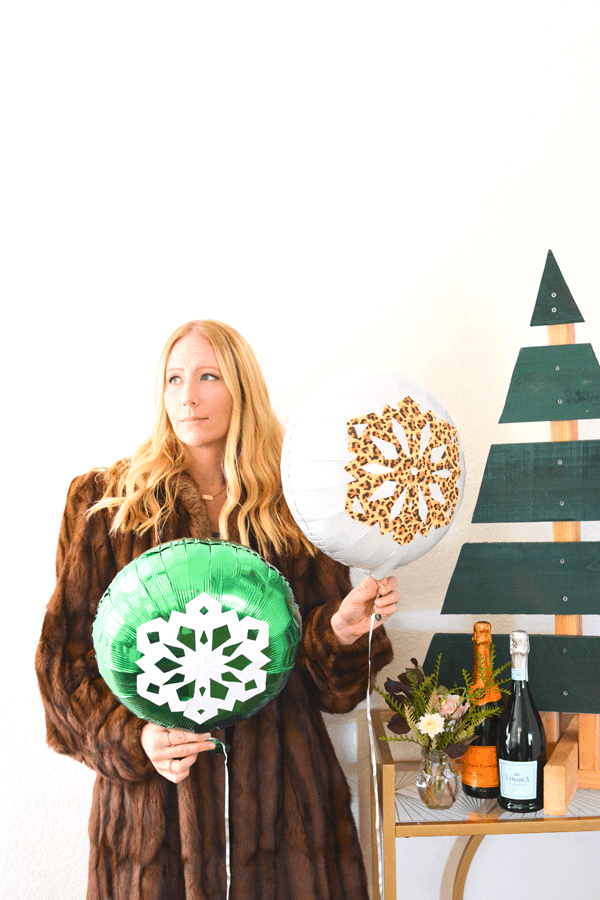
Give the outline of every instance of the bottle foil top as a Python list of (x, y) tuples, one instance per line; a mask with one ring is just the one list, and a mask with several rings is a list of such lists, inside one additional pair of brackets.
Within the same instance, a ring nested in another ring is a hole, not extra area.
[(520, 631), (513, 631), (510, 635), (511, 669), (511, 676), (513, 680), (528, 681), (528, 657), (530, 646), (528, 632)]
[(528, 632), (522, 631), (514, 631), (510, 633), (510, 651), (511, 655), (515, 654), (524, 655), (528, 654), (530, 649)]
[(481, 643), (491, 643), (492, 639), (491, 634), (491, 624), (486, 621), (480, 621), (473, 624), (473, 642), (478, 644)]

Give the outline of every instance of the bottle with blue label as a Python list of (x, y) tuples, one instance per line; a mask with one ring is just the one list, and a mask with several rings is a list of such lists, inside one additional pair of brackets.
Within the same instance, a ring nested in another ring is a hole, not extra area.
[(500, 782), (499, 806), (506, 810), (519, 813), (531, 813), (543, 809), (543, 771), (546, 760), (546, 740), (544, 728), (530, 691), (528, 680), (529, 637), (525, 631), (513, 631), (510, 636), (512, 689), (498, 724), (497, 750)]

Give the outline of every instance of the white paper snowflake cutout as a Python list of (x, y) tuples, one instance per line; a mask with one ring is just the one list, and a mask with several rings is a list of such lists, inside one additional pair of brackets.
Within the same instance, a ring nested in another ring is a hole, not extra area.
[(204, 592), (187, 603), (185, 614), (174, 610), (167, 621), (160, 617), (137, 627), (137, 647), (142, 656), (137, 663), (142, 672), (137, 678), (137, 693), (157, 705), (168, 704), (170, 711), (180, 713), (198, 724), (206, 722), (223, 710), (232, 711), (237, 700), (242, 703), (265, 691), (267, 674), (262, 667), (271, 660), (264, 652), (269, 643), (269, 624), (249, 616), (240, 619), (235, 610), (223, 611), (222, 603)]

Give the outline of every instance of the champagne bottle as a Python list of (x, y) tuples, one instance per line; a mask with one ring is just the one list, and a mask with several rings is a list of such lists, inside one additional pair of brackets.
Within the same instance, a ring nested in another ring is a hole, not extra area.
[(500, 793), (498, 803), (503, 809), (524, 814), (537, 811), (543, 808), (543, 770), (546, 760), (546, 738), (542, 722), (531, 695), (528, 682), (529, 637), (525, 631), (514, 631), (510, 636), (512, 690), (498, 724), (498, 739), (497, 743), (500, 777)]
[[(462, 782), (464, 793), (475, 798), (496, 798), (499, 793), (499, 781), (496, 742), (497, 744), (498, 716), (493, 716), (485, 719), (475, 730), (476, 737), (461, 758)], [(474, 624), (473, 634), (474, 652), (475, 656), (472, 680), (472, 689), (486, 689), (485, 694), (476, 702), (479, 707), (486, 708), (497, 706), (502, 696), (497, 684), (491, 680), (492, 669), (491, 658), (491, 627), (489, 622), (481, 621)]]

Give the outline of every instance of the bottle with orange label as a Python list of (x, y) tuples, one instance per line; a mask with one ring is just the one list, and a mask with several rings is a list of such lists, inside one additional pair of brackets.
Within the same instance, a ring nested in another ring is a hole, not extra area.
[[(476, 738), (468, 747), (461, 760), (463, 793), (476, 798), (494, 798), (499, 796), (499, 777), (496, 744), (497, 742), (498, 718), (496, 715), (485, 718), (475, 731)], [(492, 676), (491, 647), (492, 643), (490, 622), (481, 621), (474, 624), (473, 634), (474, 652), (475, 656), (472, 683), (472, 690), (486, 688), (485, 694), (476, 701), (477, 706), (496, 707), (503, 696)]]

